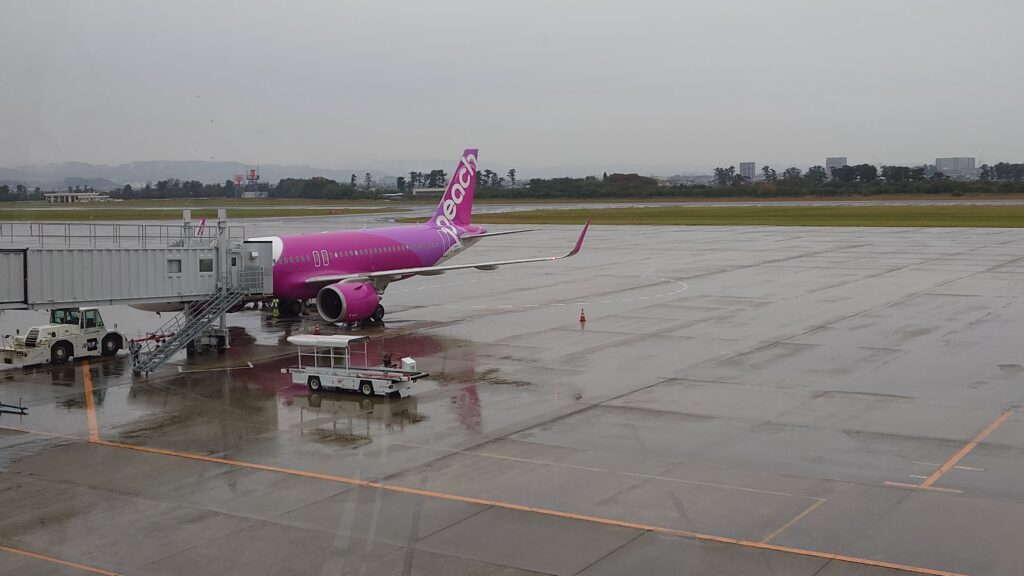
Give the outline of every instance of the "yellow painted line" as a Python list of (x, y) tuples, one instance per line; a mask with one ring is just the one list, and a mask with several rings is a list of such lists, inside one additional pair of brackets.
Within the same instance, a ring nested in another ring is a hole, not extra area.
[(826, 501), (825, 499), (820, 499), (812, 504), (796, 516), (774, 531), (764, 538), (761, 542), (766, 543), (770, 541), (783, 532), (798, 522), (812, 512)]
[(91, 573), (106, 576), (122, 576), (118, 573), (109, 571), (98, 568), (35, 553), (0, 545), (0, 551), (6, 552), (12, 554), (48, 562), (85, 571)]
[(787, 553), (847, 563), (898, 570), (911, 573), (933, 576), (969, 576), (965, 574), (812, 550), (779, 546), (763, 542), (757, 542), (602, 517), (529, 506), (497, 500), (459, 495), (379, 482), (274, 466), (239, 461), (191, 453), (119, 443), (96, 439), (93, 444), (238, 467), (285, 474), (395, 492), (525, 512), (619, 527), (635, 529), (691, 539)]
[(84, 387), (84, 393), (90, 441), (95, 441), (99, 440), (99, 436), (93, 394), (93, 386), (90, 369), (90, 365), (88, 360), (84, 360), (82, 364)]
[(955, 466), (983, 440), (1007, 420), (1014, 413), (1008, 410), (990, 424), (941, 466), (934, 473), (921, 483), (920, 488), (928, 488)]

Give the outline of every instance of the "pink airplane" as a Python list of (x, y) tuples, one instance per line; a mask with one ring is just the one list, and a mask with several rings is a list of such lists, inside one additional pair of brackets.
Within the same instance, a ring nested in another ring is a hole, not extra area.
[(381, 299), (389, 283), (418, 275), (434, 275), (460, 269), (493, 270), (503, 265), (556, 260), (572, 256), (579, 252), (589, 225), (588, 220), (572, 250), (560, 256), (450, 265), (438, 265), (484, 238), (527, 231), (517, 230), (488, 233), (483, 227), (470, 223), (476, 178), (477, 149), (466, 149), (432, 218), (424, 224), (389, 227), (357, 231), (340, 231), (315, 234), (253, 238), (272, 242), (274, 291), (283, 311), (295, 313), (301, 301), (315, 299), (318, 312), (325, 321), (333, 323), (353, 323), (367, 320), (379, 322), (385, 314)]

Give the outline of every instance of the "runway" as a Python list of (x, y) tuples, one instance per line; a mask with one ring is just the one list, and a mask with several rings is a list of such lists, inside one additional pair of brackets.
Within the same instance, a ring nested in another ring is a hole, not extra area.
[[(0, 574), (583, 574), (783, 574), (797, 576), (1014, 574), (1024, 562), (1018, 536), (1024, 529), (1024, 418), (1019, 411), (1024, 394), (1024, 229), (962, 229), (594, 226), (580, 255), (558, 262), (409, 279), (388, 287), (386, 326), (367, 329), (374, 349), (411, 354), (432, 377), (417, 383), (413, 398), (389, 400), (295, 388), (280, 369), (295, 363), (286, 335), (310, 331), (314, 319), (280, 320), (255, 310), (229, 315), (233, 345), (225, 355), (180, 356), (149, 378), (132, 377), (124, 357), (56, 367), (0, 370), (0, 400), (29, 405), (28, 417), (0, 417)], [(534, 233), (488, 238), (451, 263), (562, 254), (576, 239), (578, 227), (546, 226)], [(129, 333), (154, 328), (167, 319), (114, 306), (103, 314)], [(2, 333), (40, 321), (40, 312), (0, 314)], [(325, 219), (289, 220), (287, 232), (322, 230)], [(279, 222), (245, 221), (249, 235), (268, 233)]]

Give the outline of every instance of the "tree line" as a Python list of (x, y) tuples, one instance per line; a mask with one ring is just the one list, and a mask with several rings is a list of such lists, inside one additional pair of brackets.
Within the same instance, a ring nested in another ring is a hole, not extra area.
[[(984, 164), (979, 168), (978, 180), (953, 180), (940, 173), (927, 174), (924, 168), (889, 165), (878, 167), (868, 164), (838, 167), (828, 171), (822, 166), (813, 166), (805, 171), (795, 167), (786, 168), (780, 173), (770, 166), (761, 167), (761, 179), (752, 181), (736, 173), (735, 166), (715, 168), (711, 184), (681, 184), (669, 185), (654, 178), (632, 174), (606, 173), (599, 177), (532, 179), (523, 185), (516, 179), (516, 169), (509, 169), (504, 176), (490, 169), (478, 170), (476, 176), (477, 196), (481, 198), (512, 199), (689, 198), (844, 196), (897, 195), (901, 194), (1008, 195), (1024, 193), (1024, 163), (1001, 162), (993, 165)], [(323, 177), (282, 179), (275, 185), (261, 184), (261, 189), (269, 191), (270, 198), (347, 199), (371, 199), (380, 196), (369, 172), (360, 181), (354, 173), (347, 184)], [(221, 184), (204, 184), (195, 180), (168, 179), (136, 188), (127, 185), (110, 193), (112, 197), (122, 199), (234, 197), (242, 192), (230, 179)], [(435, 169), (428, 172), (413, 171), (397, 179), (398, 192), (407, 192), (425, 188), (441, 188), (447, 184), (448, 174), (443, 170)], [(19, 183), (12, 191), (9, 185), (0, 185), (0, 201), (42, 200), (43, 191), (38, 187), (32, 190)], [(90, 191), (79, 186), (68, 191)]]

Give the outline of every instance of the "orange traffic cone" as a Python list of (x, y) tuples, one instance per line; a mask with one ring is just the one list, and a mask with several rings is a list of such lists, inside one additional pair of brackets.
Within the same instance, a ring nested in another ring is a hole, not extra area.
[(584, 323), (587, 321), (586, 318), (585, 313), (583, 308), (581, 308), (580, 316), (579, 321), (580, 323)]

